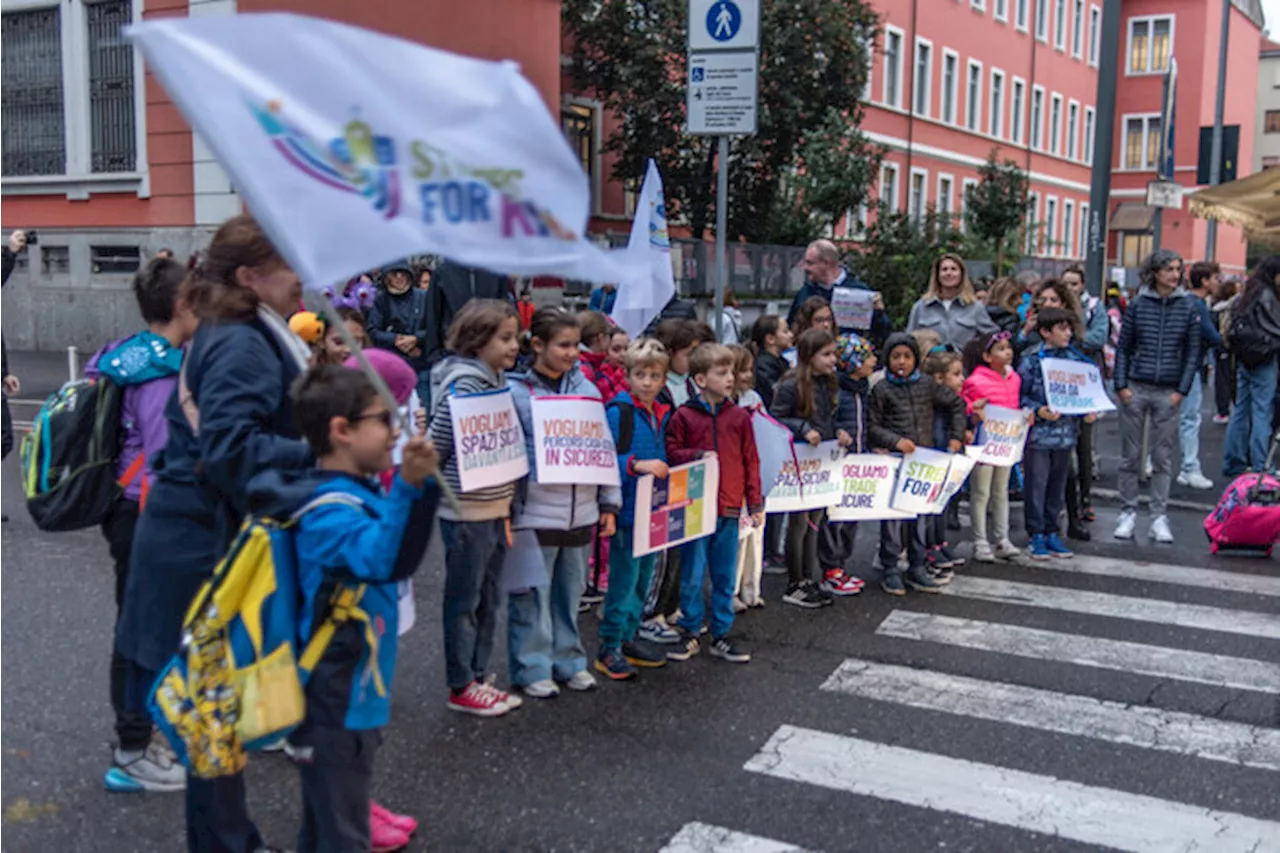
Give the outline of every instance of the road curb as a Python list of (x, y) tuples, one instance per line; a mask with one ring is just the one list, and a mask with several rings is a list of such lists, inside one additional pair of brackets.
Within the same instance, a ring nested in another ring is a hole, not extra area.
[[(1214, 511), (1215, 505), (1175, 498), (1170, 498), (1166, 503), (1171, 508), (1208, 513)], [(1106, 500), (1113, 503), (1120, 503), (1120, 496), (1118, 490), (1094, 487), (1091, 492), (1092, 498)], [(1150, 503), (1149, 496), (1144, 494), (1139, 496), (1139, 503), (1144, 506)]]

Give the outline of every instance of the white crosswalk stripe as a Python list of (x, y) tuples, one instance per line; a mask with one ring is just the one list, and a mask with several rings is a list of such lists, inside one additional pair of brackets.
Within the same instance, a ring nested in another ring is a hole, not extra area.
[(877, 627), (876, 634), (920, 641), (927, 641), (1036, 659), (1055, 661), (1229, 688), (1280, 694), (1280, 664), (1263, 661), (1094, 637), (918, 612), (895, 610)]
[(1105, 558), (1077, 554), (1073, 559), (1053, 560), (1040, 563), (1036, 567), (1057, 571), (1132, 579), (1150, 582), (1172, 584), (1280, 598), (1280, 576), (1266, 576), (1216, 570)]
[(703, 823), (694, 822), (685, 825), (659, 853), (806, 853), (800, 847)]

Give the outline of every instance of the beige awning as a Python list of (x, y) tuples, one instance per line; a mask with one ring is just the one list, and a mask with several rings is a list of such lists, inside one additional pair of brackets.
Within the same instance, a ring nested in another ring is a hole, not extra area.
[(1134, 202), (1123, 202), (1117, 205), (1109, 220), (1108, 231), (1137, 232), (1146, 233), (1151, 231), (1155, 209), (1145, 204)]
[(1272, 168), (1238, 180), (1202, 189), (1188, 196), (1189, 210), (1196, 217), (1224, 222), (1242, 227), (1250, 238), (1273, 243), (1280, 242), (1280, 168)]

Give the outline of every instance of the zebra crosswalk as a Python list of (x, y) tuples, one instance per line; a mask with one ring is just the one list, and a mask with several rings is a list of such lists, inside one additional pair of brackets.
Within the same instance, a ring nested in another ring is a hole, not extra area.
[[(1247, 722), (1017, 683), (1017, 677), (976, 678), (939, 669), (876, 661), (873, 654), (845, 658), (816, 690), (821, 695), (858, 700), (861, 713), (882, 707), (886, 715), (919, 712), (1019, 731), (1048, 733), (1059, 738), (1047, 751), (1048, 767), (1003, 766), (930, 751), (931, 743), (906, 725), (893, 743), (882, 743), (832, 722), (829, 732), (784, 721), (743, 767), (748, 773), (984, 822), (1007, 829), (1136, 853), (1211, 851), (1223, 853), (1280, 853), (1280, 822), (1274, 808), (1252, 815), (1209, 804), (1152, 796), (1149, 791), (1166, 791), (1157, 778), (1143, 792), (1142, 770), (1090, 779), (1094, 766), (1072, 761), (1060, 737), (1129, 750), (1175, 762), (1189, 775), (1215, 765), (1231, 772), (1262, 774), (1267, 788), (1280, 790), (1280, 620), (1280, 577), (1082, 556), (1026, 572), (1016, 581), (967, 574), (955, 577), (940, 608), (953, 612), (967, 602), (999, 602), (1010, 607), (991, 622), (992, 608), (983, 605), (984, 620), (911, 609), (916, 599), (888, 613), (875, 628), (876, 635), (912, 645), (912, 661), (927, 660), (930, 647), (948, 647), (947, 666), (985, 659), (1044, 661), (1073, 668), (1072, 687), (1102, 670), (1222, 693), (1223, 708), (1242, 695), (1266, 698), (1275, 711), (1267, 718)], [(800, 853), (813, 847), (811, 838), (766, 838), (711, 824), (691, 823), (681, 828), (662, 853)], [(1160, 644), (1018, 625), (1033, 608), (1037, 623), (1053, 622), (1052, 611), (1074, 626), (1091, 624), (1079, 614), (1125, 621), (1136, 635), (1158, 630)], [(1216, 654), (1195, 649), (1200, 630), (1236, 637), (1235, 650), (1259, 648), (1258, 658)], [(1225, 594), (1229, 607), (1161, 599), (1173, 587), (1184, 587), (1205, 601), (1209, 590)], [(1054, 584), (1090, 575), (1090, 591)], [(1099, 584), (1124, 586), (1124, 593), (1098, 592)], [(1248, 609), (1247, 595), (1260, 597), (1259, 609)], [(1007, 672), (986, 662), (979, 671)], [(1133, 593), (1134, 583), (1143, 584), (1144, 598)], [(1099, 690), (1120, 682), (1099, 681)]]

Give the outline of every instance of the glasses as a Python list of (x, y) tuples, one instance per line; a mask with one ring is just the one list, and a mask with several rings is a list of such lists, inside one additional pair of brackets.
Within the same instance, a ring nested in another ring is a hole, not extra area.
[(354, 423), (365, 420), (376, 419), (380, 420), (389, 430), (395, 429), (397, 424), (397, 418), (396, 413), (388, 409), (384, 409), (379, 411), (362, 414), (348, 418), (349, 423)]

